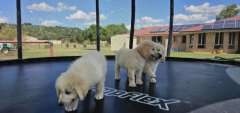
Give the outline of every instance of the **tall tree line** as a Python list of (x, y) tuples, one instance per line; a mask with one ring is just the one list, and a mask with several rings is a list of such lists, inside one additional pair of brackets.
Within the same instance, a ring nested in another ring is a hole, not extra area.
[[(23, 36), (30, 36), (35, 37), (41, 40), (62, 40), (66, 41), (82, 43), (84, 41), (95, 41), (96, 39), (96, 25), (92, 25), (85, 29), (65, 27), (59, 26), (49, 27), (38, 25), (33, 25), (30, 23), (26, 23), (22, 25)], [(101, 40), (110, 42), (110, 39), (112, 35), (127, 33), (128, 31), (124, 24), (112, 24), (102, 27), (101, 25), (100, 30), (100, 34)], [(12, 24), (8, 24), (4, 23), (6, 24), (0, 24), (0, 40), (13, 40), (15, 37), (16, 39), (16, 25)]]

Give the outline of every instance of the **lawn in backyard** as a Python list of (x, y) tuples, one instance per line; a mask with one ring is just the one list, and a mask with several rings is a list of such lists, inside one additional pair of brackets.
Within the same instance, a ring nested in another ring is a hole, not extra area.
[[(229, 59), (236, 58), (238, 58), (237, 61), (240, 61), (240, 54), (229, 54), (225, 53), (219, 54), (212, 54), (208, 52), (171, 52), (171, 57), (191, 58), (204, 59), (212, 59), (216, 56), (217, 56)], [(53, 57), (64, 56), (80, 56), (85, 53), (92, 50), (96, 50), (94, 45), (90, 46), (84, 47), (78, 47), (70, 46), (72, 47), (58, 46), (54, 46), (53, 49)], [(29, 46), (23, 48), (23, 58), (25, 59), (30, 58), (49, 57), (50, 57), (50, 51), (49, 47), (45, 46)], [(12, 51), (5, 55), (1, 54), (0, 56), (0, 60), (4, 60), (15, 59), (17, 58), (17, 51)], [(114, 51), (111, 51), (111, 50), (110, 46), (104, 46), (106, 47), (101, 47), (101, 52), (105, 55), (114, 55)]]

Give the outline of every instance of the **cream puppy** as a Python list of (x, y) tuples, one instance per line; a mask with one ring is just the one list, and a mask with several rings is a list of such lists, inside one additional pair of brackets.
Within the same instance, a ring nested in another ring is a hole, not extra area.
[[(140, 85), (143, 84), (142, 78), (142, 74), (147, 60), (155, 59), (155, 58), (163, 56), (156, 53), (157, 49), (156, 51), (157, 47), (155, 42), (145, 40), (145, 41), (140, 44), (134, 49), (125, 49), (123, 48), (118, 51), (116, 55), (115, 70), (115, 79), (118, 80), (120, 79), (120, 67), (125, 67), (123, 68), (127, 69), (129, 82), (129, 87), (136, 87), (136, 84)], [(146, 70), (148, 73), (152, 73), (148, 67), (152, 67), (147, 65)], [(152, 74), (151, 76), (153, 76)], [(150, 63), (149, 64), (150, 66)]]
[(156, 83), (156, 73), (157, 67), (160, 62), (164, 62), (165, 60), (165, 55), (166, 57), (165, 50), (165, 49), (163, 45), (159, 44), (156, 43), (152, 51), (152, 56), (148, 59), (147, 59), (144, 67), (144, 71), (143, 72), (148, 75), (151, 83)]
[(94, 51), (85, 55), (73, 62), (67, 70), (67, 71), (63, 73), (57, 78), (55, 86), (58, 99), (58, 103), (64, 105), (65, 110), (69, 112), (71, 111), (75, 111), (77, 109), (79, 100), (84, 100), (85, 97), (92, 86), (96, 86), (96, 91), (95, 98), (98, 100), (103, 99), (104, 95), (104, 85), (106, 74), (107, 69), (107, 65), (105, 57), (100, 53), (96, 51)]

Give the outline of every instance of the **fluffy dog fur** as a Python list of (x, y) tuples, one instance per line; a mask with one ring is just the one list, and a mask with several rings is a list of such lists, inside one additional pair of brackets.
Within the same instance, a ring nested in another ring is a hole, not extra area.
[[(120, 79), (120, 67), (123, 67), (127, 69), (128, 74), (129, 86), (132, 87), (136, 87), (136, 84), (141, 85), (143, 84), (142, 77), (143, 70), (150, 78), (150, 81), (154, 83), (155, 81), (156, 83), (156, 76), (155, 74), (157, 65), (160, 58), (163, 59), (164, 57), (163, 50), (165, 49), (160, 44), (154, 43), (155, 42), (145, 40), (144, 42), (140, 44), (134, 49), (127, 49), (123, 48), (118, 51), (116, 55), (115, 70), (115, 79), (118, 80)], [(136, 78), (135, 76), (136, 74)], [(136, 79), (136, 83), (135, 81)]]
[(69, 112), (70, 111), (74, 111), (77, 109), (79, 100), (84, 100), (85, 97), (92, 86), (96, 85), (96, 93), (95, 98), (98, 100), (103, 99), (104, 95), (104, 85), (106, 74), (107, 66), (105, 57), (103, 55), (96, 51), (94, 51), (82, 56), (82, 57), (73, 62), (66, 72), (63, 73), (57, 78), (55, 88), (56, 86), (56, 91), (58, 99), (59, 104), (65, 105), (64, 106), (65, 110)]
[(157, 67), (160, 62), (164, 62), (165, 60), (165, 51), (164, 46), (163, 46), (160, 44), (155, 44), (153, 51), (155, 52), (152, 52), (156, 54), (153, 54), (153, 56), (146, 60), (145, 67), (144, 65), (144, 70), (143, 72), (148, 75), (151, 83), (156, 83), (156, 73)]

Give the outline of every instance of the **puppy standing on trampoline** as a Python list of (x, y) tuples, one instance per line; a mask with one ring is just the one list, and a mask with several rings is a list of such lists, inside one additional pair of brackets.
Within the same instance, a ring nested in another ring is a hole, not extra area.
[(56, 83), (56, 91), (58, 99), (59, 104), (65, 105), (64, 106), (65, 110), (69, 112), (71, 111), (75, 111), (77, 109), (79, 100), (83, 101), (85, 97), (92, 86), (96, 85), (96, 93), (95, 98), (98, 100), (103, 99), (104, 95), (104, 85), (106, 76), (107, 66), (106, 60), (104, 56), (100, 53), (96, 51), (94, 51), (82, 56), (82, 57), (73, 62), (66, 72), (63, 73), (57, 78)]
[(143, 84), (142, 78), (142, 74), (143, 72), (147, 74), (150, 78), (150, 82), (155, 83), (156, 81), (156, 75), (155, 75), (157, 64), (158, 66), (159, 59), (164, 59), (164, 47), (161, 45), (151, 41), (146, 40), (140, 44), (134, 49), (127, 49), (123, 48), (118, 51), (116, 55), (115, 70), (115, 79), (118, 80), (120, 79), (120, 67), (125, 67), (123, 68), (127, 69), (129, 82), (129, 86), (132, 87), (136, 87), (136, 84), (141, 85)]

